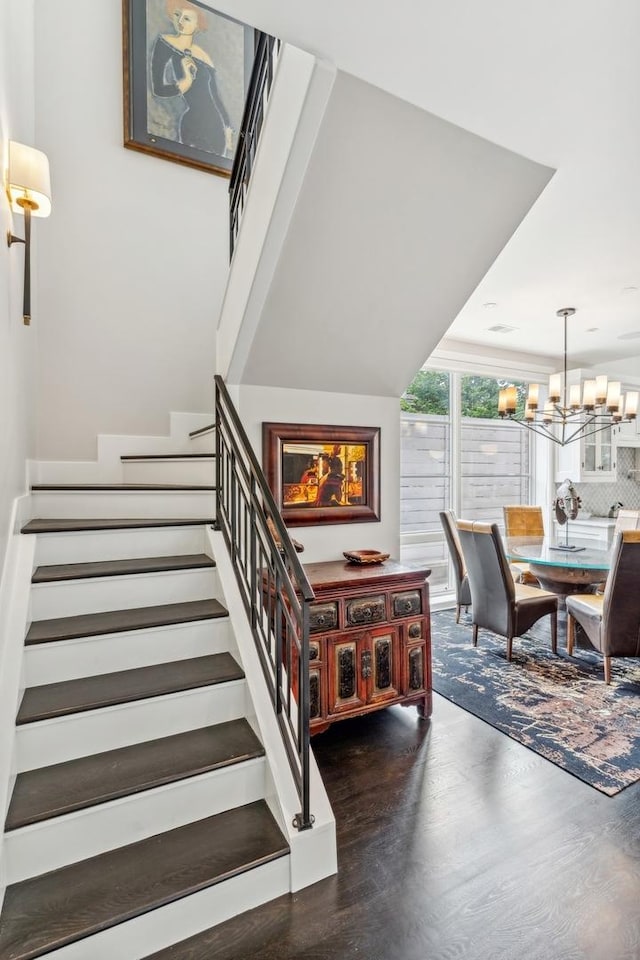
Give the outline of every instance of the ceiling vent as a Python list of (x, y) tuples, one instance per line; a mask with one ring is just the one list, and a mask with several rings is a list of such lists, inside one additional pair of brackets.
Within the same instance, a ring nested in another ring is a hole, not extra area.
[(514, 327), (506, 325), (501, 324), (497, 324), (486, 329), (492, 332), (501, 333), (509, 333), (519, 329)]

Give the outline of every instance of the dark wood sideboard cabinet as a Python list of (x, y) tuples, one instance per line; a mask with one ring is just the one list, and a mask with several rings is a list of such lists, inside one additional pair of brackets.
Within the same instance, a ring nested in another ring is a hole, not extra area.
[(389, 559), (384, 564), (359, 566), (342, 561), (334, 561), (304, 564), (304, 568), (316, 596), (310, 610), (310, 734), (322, 733), (334, 721), (364, 714), (393, 704), (416, 705), (421, 718), (430, 716), (432, 707), (430, 617), (428, 579), (431, 571), (412, 568)]

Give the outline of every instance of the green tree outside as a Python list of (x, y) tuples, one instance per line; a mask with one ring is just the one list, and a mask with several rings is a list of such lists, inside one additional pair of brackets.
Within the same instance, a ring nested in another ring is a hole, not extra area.
[[(461, 379), (461, 411), (463, 416), (474, 418), (498, 419), (498, 400), (500, 390), (509, 385), (515, 385), (517, 389), (517, 403), (516, 416), (523, 416), (527, 393), (527, 385), (521, 382), (495, 378), (469, 375)], [(449, 411), (449, 373), (429, 370), (420, 370), (410, 385), (401, 401), (401, 409), (408, 412), (438, 415), (447, 415)]]

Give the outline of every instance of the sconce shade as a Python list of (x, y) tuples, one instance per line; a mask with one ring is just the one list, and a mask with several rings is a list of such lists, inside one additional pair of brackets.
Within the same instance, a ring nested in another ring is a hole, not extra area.
[(46, 155), (42, 152), (31, 147), (11, 140), (9, 146), (9, 177), (8, 190), (12, 211), (24, 214), (24, 208), (28, 204), (34, 217), (48, 217), (51, 212), (51, 194), (49, 164)]

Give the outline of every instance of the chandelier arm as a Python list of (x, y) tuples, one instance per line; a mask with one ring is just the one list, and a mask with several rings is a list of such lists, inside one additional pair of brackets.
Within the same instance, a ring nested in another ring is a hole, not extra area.
[(567, 420), (563, 425), (563, 439), (565, 431), (564, 429), (565, 425), (577, 428), (574, 431), (568, 438), (564, 439), (564, 446), (583, 435), (585, 437), (590, 437), (601, 430), (606, 429), (606, 425), (597, 429), (586, 432), (587, 428), (591, 427), (596, 417), (591, 417), (583, 423), (577, 424), (573, 423), (569, 425)]
[(557, 444), (562, 445), (560, 440), (543, 424), (533, 424), (525, 420), (520, 420), (513, 417), (507, 418), (512, 422), (517, 423), (518, 425), (526, 427), (528, 430), (537, 435), (551, 440)]
[[(593, 414), (581, 423), (572, 422), (571, 418), (554, 418), (551, 422), (551, 428), (542, 422), (530, 421), (510, 415), (507, 419), (523, 427), (540, 436), (551, 440), (560, 446), (565, 446), (582, 436), (589, 438), (611, 427), (613, 422), (600, 423), (599, 415)], [(562, 430), (562, 437), (558, 438), (552, 430), (552, 426), (560, 426)], [(576, 428), (567, 436), (567, 428)]]
[(597, 425), (587, 433), (585, 428), (590, 426), (594, 422), (590, 420), (586, 423), (580, 426), (570, 439), (571, 440), (574, 436), (578, 436), (582, 433), (585, 438), (589, 438), (599, 433), (608, 429), (613, 426), (613, 422), (611, 421), (598, 426)]

